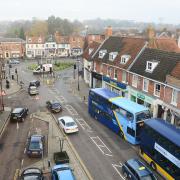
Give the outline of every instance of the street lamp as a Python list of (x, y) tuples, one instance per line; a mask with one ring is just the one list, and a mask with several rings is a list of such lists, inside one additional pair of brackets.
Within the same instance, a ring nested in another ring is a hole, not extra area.
[(79, 82), (79, 61), (80, 61), (77, 56), (77, 60), (78, 72), (78, 91), (80, 91)]

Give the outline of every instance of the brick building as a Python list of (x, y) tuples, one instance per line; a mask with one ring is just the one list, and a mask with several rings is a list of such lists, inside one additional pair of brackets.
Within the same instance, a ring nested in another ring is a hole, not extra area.
[(19, 38), (0, 38), (0, 58), (8, 59), (9, 58), (24, 58), (25, 54), (25, 41)]

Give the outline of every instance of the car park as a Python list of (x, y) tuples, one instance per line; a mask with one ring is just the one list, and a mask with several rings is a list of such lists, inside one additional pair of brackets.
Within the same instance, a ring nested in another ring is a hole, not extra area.
[(60, 103), (59, 102), (55, 100), (50, 100), (52, 101), (47, 101), (46, 104), (47, 108), (52, 112), (57, 113), (62, 111), (62, 107)]
[(23, 122), (28, 114), (28, 108), (14, 108), (11, 113), (11, 114), (10, 118), (11, 122), (17, 121), (15, 122)]
[(66, 116), (58, 118), (58, 122), (59, 126), (63, 129), (64, 132), (68, 134), (73, 133), (75, 133), (79, 131), (78, 128), (78, 126), (72, 117), (68, 116)]
[(34, 134), (36, 135), (32, 135), (28, 138), (27, 149), (26, 147), (26, 152), (29, 157), (43, 157), (44, 153), (45, 141), (45, 136), (41, 135)]
[(39, 94), (39, 92), (36, 86), (29, 86), (28, 91), (29, 95), (35, 95)]
[(39, 87), (40, 85), (40, 81), (38, 80), (32, 80), (34, 81), (30, 81), (29, 86), (30, 88), (30, 86), (34, 86)]
[(56, 165), (53, 167), (51, 173), (52, 171), (52, 180), (74, 180), (76, 179), (74, 175), (73, 171), (68, 164), (59, 164), (61, 165)]
[(125, 178), (125, 179), (132, 180), (157, 180), (153, 173), (140, 161), (137, 159), (130, 159), (124, 163), (122, 167), (122, 172)]
[(20, 180), (43, 180), (44, 178), (43, 177), (43, 173), (41, 169), (34, 167), (30, 167), (32, 168), (28, 168), (22, 171), (20, 178)]

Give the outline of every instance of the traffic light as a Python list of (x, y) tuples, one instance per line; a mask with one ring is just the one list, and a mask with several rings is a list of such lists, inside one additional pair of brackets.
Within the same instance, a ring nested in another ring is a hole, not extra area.
[(45, 67), (43, 67), (43, 71), (45, 71)]
[(9, 82), (10, 81), (6, 80), (6, 88), (8, 89), (10, 85), (9, 86)]
[(17, 69), (16, 67), (15, 72), (17, 75)]
[(41, 63), (40, 67), (42, 70), (43, 67)]
[(74, 69), (76, 69), (76, 64), (74, 64)]
[(52, 67), (50, 67), (50, 75), (52, 72)]

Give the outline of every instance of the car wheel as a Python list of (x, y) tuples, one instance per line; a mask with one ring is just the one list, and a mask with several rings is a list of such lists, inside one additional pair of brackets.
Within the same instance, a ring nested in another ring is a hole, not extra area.
[(128, 179), (128, 176), (126, 172), (123, 172), (123, 175), (125, 179)]
[(118, 133), (123, 140), (124, 138), (124, 133), (120, 130), (119, 129), (119, 133)]
[(150, 165), (152, 168), (152, 169), (156, 171), (156, 166), (154, 162), (152, 161), (150, 164)]

